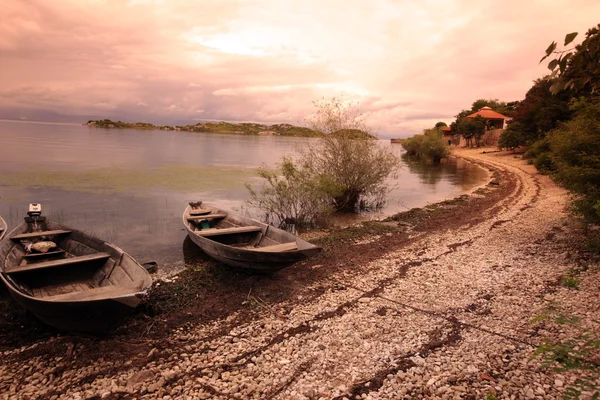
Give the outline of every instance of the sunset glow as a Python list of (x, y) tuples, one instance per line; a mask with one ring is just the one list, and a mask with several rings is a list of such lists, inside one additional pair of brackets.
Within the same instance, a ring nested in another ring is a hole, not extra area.
[(575, 30), (582, 33), (599, 22), (600, 4), (596, 1), (509, 1), (502, 4), (461, 0), (412, 2), (399, 0), (278, 2), (265, 0), (187, 1), (100, 0), (10, 1), (3, 3), (3, 16), (0, 22), (0, 118), (51, 119), (77, 121), (92, 117), (167, 123), (180, 123), (200, 118), (265, 122), (299, 122), (312, 112), (312, 102), (323, 97), (340, 96), (359, 101), (374, 128), (384, 135), (408, 135), (441, 121), (452, 122), (454, 115), (478, 98), (497, 98), (504, 101), (521, 100), (534, 79), (543, 76), (548, 70), (538, 62), (548, 44)]

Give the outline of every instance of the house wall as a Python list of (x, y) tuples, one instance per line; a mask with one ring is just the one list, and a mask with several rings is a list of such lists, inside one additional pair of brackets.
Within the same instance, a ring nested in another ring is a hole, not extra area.
[[(480, 142), (481, 146), (490, 147), (497, 147), (500, 135), (505, 129), (496, 129), (492, 130), (486, 131), (482, 138)], [(461, 135), (459, 141), (459, 146), (464, 147), (467, 145), (466, 141)]]
[(499, 138), (504, 129), (494, 129), (496, 130), (491, 130), (486, 132), (483, 137), (482, 140), (482, 145), (487, 146), (497, 146)]

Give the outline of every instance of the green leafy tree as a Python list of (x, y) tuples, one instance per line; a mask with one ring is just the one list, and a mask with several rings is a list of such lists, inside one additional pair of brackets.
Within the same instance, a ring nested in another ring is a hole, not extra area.
[(449, 126), (444, 122), (440, 121), (435, 124), (434, 128), (439, 129)]
[(493, 110), (497, 112), (506, 116), (511, 116), (516, 102), (507, 103), (498, 99), (477, 99), (472, 105), (471, 111), (474, 112), (478, 111), (484, 107), (489, 107)]
[(457, 121), (451, 125), (452, 131), (458, 133), (465, 138), (468, 147), (472, 147), (475, 146), (479, 147), (481, 139), (485, 133), (487, 121), (488, 120), (480, 116), (472, 118), (463, 118)]
[(552, 83), (548, 76), (535, 81), (533, 86), (527, 92), (524, 100), (517, 105), (513, 115), (513, 124), (518, 123), (522, 125), (521, 145), (531, 145), (536, 141), (545, 137), (550, 131), (558, 126), (560, 122), (570, 120), (572, 113), (569, 104), (571, 97), (567, 92), (563, 92), (553, 95), (550, 91)]
[[(600, 24), (587, 31), (586, 36), (582, 43), (572, 48), (557, 51), (557, 43), (553, 42), (547, 47), (545, 56), (540, 61), (540, 63), (554, 53), (557, 57), (549, 61), (548, 67), (552, 74), (553, 82), (551, 89), (552, 93), (557, 93), (563, 90), (572, 90), (575, 96), (579, 96), (596, 95), (600, 89), (600, 63), (597, 61), (600, 56)], [(578, 35), (577, 31), (566, 35), (564, 41), (564, 46), (569, 45)]]
[(513, 150), (519, 147), (523, 144), (526, 133), (523, 124), (517, 122), (513, 122), (502, 132), (499, 138), (498, 145), (499, 149), (504, 149)]
[(423, 134), (414, 135), (413, 137), (402, 140), (401, 144), (406, 151), (408, 155), (425, 160), (430, 160), (438, 164), (442, 158), (446, 157), (450, 154), (450, 150), (443, 137), (443, 134), (440, 129), (433, 128), (431, 129), (426, 129)]

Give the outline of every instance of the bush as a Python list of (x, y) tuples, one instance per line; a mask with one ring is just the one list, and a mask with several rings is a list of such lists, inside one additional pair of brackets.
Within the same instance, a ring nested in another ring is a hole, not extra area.
[(413, 137), (402, 140), (401, 144), (406, 151), (408, 155), (427, 160), (427, 159), (431, 160), (435, 163), (439, 162), (442, 158), (446, 157), (450, 154), (450, 150), (443, 137), (443, 133), (438, 129), (434, 128), (425, 130), (423, 134), (414, 135)]
[(300, 228), (319, 224), (326, 220), (327, 215), (335, 211), (353, 212), (382, 206), (389, 188), (386, 184), (386, 179), (393, 174), (399, 166), (399, 160), (388, 148), (380, 146), (364, 123), (355, 105), (343, 103), (340, 99), (335, 98), (330, 101), (315, 102), (318, 112), (308, 120), (312, 129), (321, 132), (323, 136), (307, 143), (298, 149), (299, 158), (295, 161), (285, 157), (276, 171), (260, 170), (260, 176), (266, 180), (259, 193), (247, 186), (251, 193), (250, 204), (263, 210), (267, 217), (284, 225), (294, 225)]
[(555, 177), (567, 188), (582, 197), (575, 203), (580, 212), (589, 220), (600, 222), (600, 216), (597, 211), (597, 205), (600, 198), (600, 101), (581, 101), (573, 105), (576, 113), (573, 119), (565, 123), (550, 133), (549, 140), (552, 158), (555, 169)]
[(550, 153), (542, 153), (536, 158), (533, 163), (536, 168), (541, 172), (547, 174), (553, 172), (556, 168), (551, 156)]
[(502, 149), (514, 150), (520, 146), (525, 144), (526, 138), (524, 127), (521, 123), (516, 122), (509, 125), (501, 134), (499, 138), (498, 145), (499, 148)]
[(313, 180), (288, 157), (284, 157), (276, 169), (272, 170), (263, 167), (259, 169), (258, 173), (260, 177), (266, 180), (257, 193), (249, 184), (245, 185), (250, 192), (251, 198), (247, 201), (251, 206), (259, 208), (265, 213), (264, 218), (266, 222), (283, 227), (293, 227), (299, 230), (303, 230), (313, 226), (326, 225), (327, 217), (331, 212), (329, 200), (321, 186), (327, 184)]

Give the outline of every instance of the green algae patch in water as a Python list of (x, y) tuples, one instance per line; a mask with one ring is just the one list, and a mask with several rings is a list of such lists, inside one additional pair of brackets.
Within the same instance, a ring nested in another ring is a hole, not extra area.
[(122, 168), (116, 167), (91, 169), (78, 171), (63, 171), (49, 170), (43, 167), (33, 167), (21, 172), (0, 174), (0, 185), (24, 188), (56, 188), (68, 191), (109, 194), (124, 192), (131, 189), (141, 189), (160, 188), (188, 192), (236, 188), (243, 188), (245, 180), (256, 177), (256, 170), (252, 168), (230, 167), (217, 167), (178, 165), (173, 165), (147, 169), (135, 168)]

